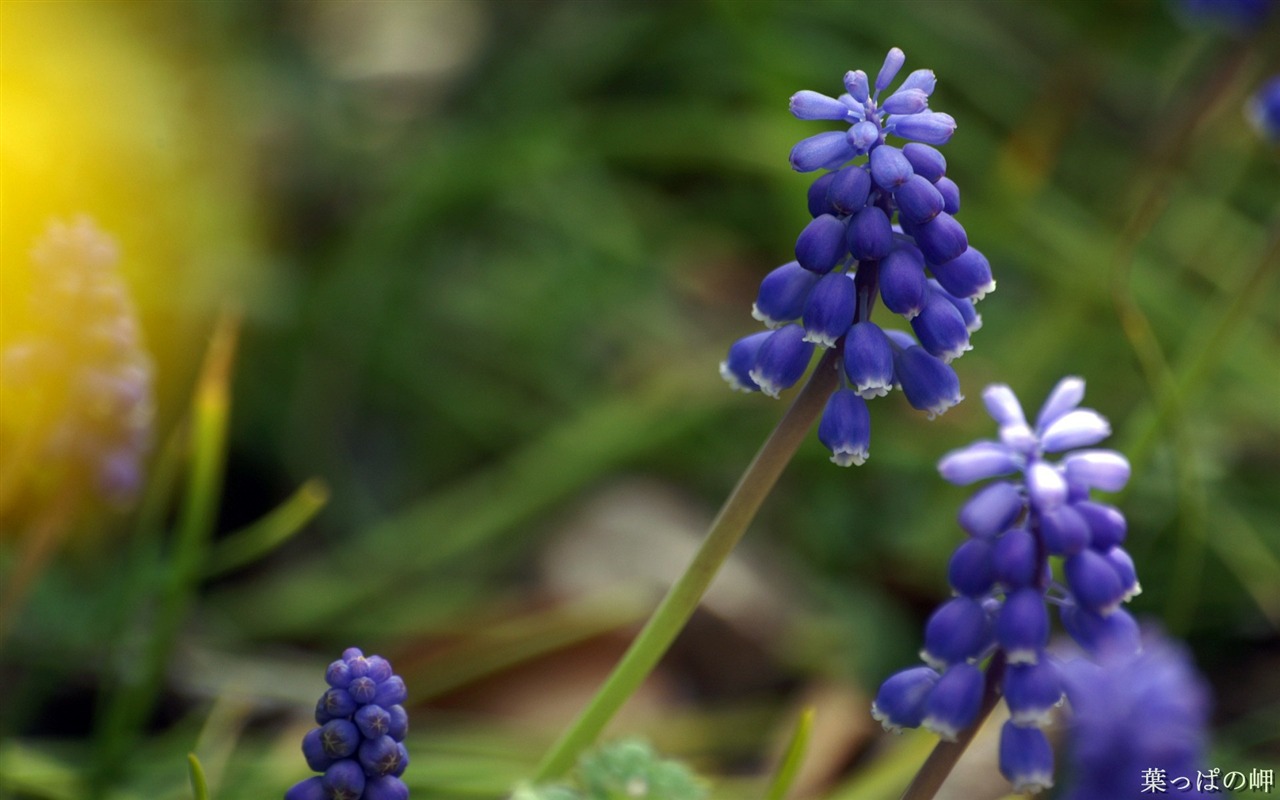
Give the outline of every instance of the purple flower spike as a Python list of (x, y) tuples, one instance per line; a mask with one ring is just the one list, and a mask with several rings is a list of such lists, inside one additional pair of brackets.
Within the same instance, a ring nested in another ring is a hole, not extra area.
[[(843, 356), (838, 384), (864, 399), (882, 395), (896, 385), (911, 406), (935, 417), (963, 400), (958, 376), (948, 363), (970, 348), (969, 336), (983, 324), (972, 302), (994, 287), (989, 264), (976, 250), (967, 257), (968, 235), (952, 214), (958, 210), (958, 189), (946, 179), (947, 161), (935, 146), (947, 141), (956, 128), (954, 118), (928, 108), (937, 80), (931, 69), (914, 69), (894, 88), (907, 57), (899, 48), (892, 48), (872, 81), (862, 69), (844, 74), (844, 93), (801, 90), (790, 97), (790, 110), (799, 120), (831, 122), (834, 128), (802, 139), (790, 150), (790, 165), (799, 172), (827, 171), (810, 182), (806, 197), (810, 220), (795, 239), (795, 261), (771, 271), (762, 282), (751, 314), (776, 332), (767, 336), (745, 337), (734, 344), (719, 370), (733, 389), (775, 395), (801, 379), (811, 352), (801, 343), (837, 349)], [(825, 426), (838, 463), (861, 463), (868, 431), (836, 431), (836, 422), (849, 416), (832, 411)], [(877, 301), (912, 324), (916, 336), (871, 324)], [(838, 404), (848, 409), (857, 404), (841, 399)]]
[(385, 658), (375, 655), (367, 657), (357, 648), (348, 648), (340, 661), (330, 664), (326, 672), (327, 682), (346, 683), (346, 688), (331, 687), (320, 698), (317, 712), (333, 717), (304, 735), (301, 749), (308, 766), (322, 775), (298, 783), (285, 794), (285, 800), (408, 800), (408, 788), (398, 778), (408, 764), (408, 753), (402, 742), (407, 730), (407, 714), (400, 704), (406, 697), (405, 683)]
[(1067, 735), (1073, 776), (1066, 800), (1094, 800), (1098, 798), (1136, 798), (1144, 796), (1143, 775), (1156, 773), (1171, 776), (1196, 775), (1203, 767), (1210, 702), (1208, 690), (1184, 649), (1155, 635), (1148, 635), (1141, 652), (1105, 653), (1096, 664), (1079, 658), (1063, 665), (1064, 683), (1073, 713)]

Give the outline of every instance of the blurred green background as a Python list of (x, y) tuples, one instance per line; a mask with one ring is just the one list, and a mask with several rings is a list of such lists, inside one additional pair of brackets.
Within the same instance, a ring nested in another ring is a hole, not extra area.
[[(206, 548), (155, 531), (183, 525), (183, 510), (102, 514), (45, 570), (0, 654), (0, 798), (87, 798), (87, 776), (111, 774), (112, 798), (186, 798), (184, 752), (202, 756), (217, 798), (277, 797), (308, 772), (297, 752), (328, 662), (350, 644), (390, 657), (412, 692), (409, 782), (417, 797), (497, 798), (531, 767), (603, 678), (785, 406), (728, 392), (715, 367), (732, 340), (757, 329), (748, 312), (760, 277), (790, 257), (809, 179), (788, 169), (790, 145), (822, 128), (790, 117), (785, 102), (799, 88), (837, 94), (846, 69), (876, 70), (890, 45), (940, 79), (930, 104), (960, 125), (944, 154), (965, 201), (959, 218), (992, 263), (1000, 289), (979, 305), (985, 324), (956, 368), (969, 401), (931, 423), (894, 393), (872, 404), (872, 457), (863, 468), (834, 468), (814, 436), (800, 451), (707, 604), (612, 731), (639, 733), (712, 778), (715, 798), (754, 798), (802, 706), (816, 704), (815, 742), (797, 797), (895, 798), (931, 745), (928, 736), (884, 737), (867, 717), (869, 696), (888, 673), (915, 660), (924, 618), (946, 594), (945, 563), (962, 534), (953, 517), (966, 492), (939, 481), (932, 465), (944, 451), (993, 432), (977, 398), (986, 382), (1007, 382), (1033, 408), (1061, 375), (1081, 375), (1135, 469), (1121, 497), (1144, 590), (1130, 610), (1187, 639), (1216, 694), (1214, 765), (1227, 770), (1280, 765), (1280, 295), (1276, 288), (1280, 158), (1244, 122), (1245, 97), (1280, 66), (1278, 21), (1243, 38), (1183, 25), (1164, 2), (495, 2), (7, 3), (6, 114), (5, 304), (15, 303), (25, 251), (49, 217), (88, 213), (118, 238), (158, 365), (158, 443), (176, 443), (216, 314), (233, 307), (242, 319), (230, 390), (226, 467)], [(291, 507), (309, 522), (274, 551), (216, 572), (174, 564), (194, 553), (221, 559), (239, 532), (302, 488)], [(1007, 791), (980, 739), (952, 797), (998, 797)], [(127, 748), (105, 744), (104, 711), (121, 695), (141, 710)], [(42, 509), (4, 519), (6, 564)], [(55, 106), (64, 116), (53, 139), (34, 123)], [(177, 625), (171, 643), (154, 643), (162, 619)], [(163, 654), (159, 675), (138, 667)]]

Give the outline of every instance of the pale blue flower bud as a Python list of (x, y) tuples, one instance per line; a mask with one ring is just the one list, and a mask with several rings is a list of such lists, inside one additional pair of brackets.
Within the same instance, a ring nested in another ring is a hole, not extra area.
[(1019, 726), (1008, 720), (1002, 728), (999, 751), (999, 766), (1001, 774), (1013, 785), (1014, 793), (1034, 793), (1053, 786), (1053, 751), (1045, 735), (1039, 728)]
[(874, 323), (863, 321), (851, 326), (845, 339), (844, 361), (846, 377), (858, 394), (864, 398), (884, 396), (893, 387), (893, 349), (885, 332)]
[(917, 344), (906, 348), (894, 355), (895, 379), (912, 407), (926, 412), (931, 420), (963, 400), (960, 390), (958, 377), (950, 366), (930, 354)]
[(934, 73), (931, 69), (919, 69), (910, 73), (900, 86), (898, 91), (909, 90), (920, 90), (927, 96), (932, 94), (936, 85), (936, 77)]
[(803, 120), (823, 120), (844, 121), (848, 119), (850, 115), (849, 108), (838, 100), (814, 91), (803, 90), (793, 95), (790, 99), (789, 107), (792, 114), (797, 118)]
[(859, 165), (844, 168), (832, 174), (833, 178), (827, 189), (827, 202), (841, 214), (852, 215), (865, 206), (871, 187), (871, 178), (865, 167)]
[(1123, 590), (1122, 601), (1127, 602), (1133, 597), (1141, 593), (1141, 587), (1138, 581), (1135, 565), (1130, 555), (1123, 548), (1116, 546), (1102, 553), (1118, 576)]
[(915, 228), (914, 238), (929, 265), (943, 264), (961, 255), (968, 246), (967, 234), (962, 226), (949, 214), (942, 212), (928, 222)]
[(296, 784), (285, 793), (284, 800), (329, 800), (321, 777), (317, 776), (304, 780)]
[(871, 177), (877, 186), (887, 191), (892, 191), (906, 182), (914, 173), (910, 163), (898, 148), (885, 144), (877, 147), (870, 152), (870, 165)]
[(809, 172), (838, 165), (853, 157), (854, 153), (844, 132), (830, 131), (817, 134), (802, 140), (793, 147), (789, 160), (793, 169), (800, 172)]
[(948, 114), (928, 111), (917, 114), (891, 117), (886, 127), (900, 137), (931, 145), (941, 145), (947, 143), (956, 130), (956, 121)]
[(833, 453), (831, 460), (840, 466), (859, 465), (864, 463), (869, 454), (870, 420), (865, 400), (849, 388), (840, 388), (832, 394), (828, 401), (818, 427), (819, 440)]
[(926, 698), (923, 726), (948, 741), (954, 741), (959, 733), (973, 724), (981, 707), (985, 677), (979, 667), (966, 663), (957, 663), (948, 668)]
[(961, 596), (944, 603), (930, 616), (925, 629), (925, 645), (920, 654), (922, 659), (931, 666), (940, 669), (948, 665), (977, 658), (991, 641), (990, 622), (986, 612), (980, 603), (968, 597)]
[(916, 728), (922, 723), (925, 712), (925, 703), (930, 693), (939, 680), (939, 673), (928, 667), (914, 667), (896, 673), (884, 681), (872, 705), (872, 715), (888, 731), (899, 732), (905, 728)]
[(731, 346), (727, 358), (721, 362), (719, 369), (722, 377), (735, 391), (750, 392), (759, 391), (760, 388), (750, 376), (750, 371), (755, 368), (761, 346), (772, 335), (772, 331), (762, 331), (735, 341)]
[(1081, 607), (1105, 617), (1118, 608), (1125, 594), (1125, 589), (1115, 569), (1107, 559), (1095, 550), (1087, 548), (1064, 560), (1064, 575), (1071, 592)]
[(937, 190), (943, 199), (943, 209), (946, 213), (954, 215), (960, 212), (960, 196), (959, 187), (950, 178), (942, 177), (936, 181), (935, 185)]
[(1122, 543), (1125, 539), (1127, 531), (1127, 522), (1123, 514), (1113, 506), (1091, 501), (1083, 501), (1071, 504), (1073, 508), (1083, 517), (1089, 526), (1091, 547), (1097, 550), (1104, 551)]
[(1079, 377), (1068, 377), (1061, 380), (1054, 388), (1040, 410), (1036, 423), (1036, 430), (1041, 433), (1055, 420), (1076, 408), (1083, 399), (1085, 391), (1085, 382)]
[(980, 300), (996, 288), (996, 283), (993, 279), (989, 262), (983, 254), (975, 248), (967, 247), (960, 255), (943, 264), (931, 263), (930, 269), (942, 288), (957, 297)]
[(1063, 461), (1066, 480), (1073, 485), (1078, 484), (1088, 488), (1111, 492), (1119, 491), (1124, 488), (1130, 476), (1130, 465), (1127, 459), (1118, 452), (1107, 450), (1087, 450), (1068, 454)]
[(942, 153), (935, 148), (928, 145), (915, 142), (909, 142), (903, 146), (902, 150), (904, 155), (911, 164), (915, 173), (934, 183), (946, 175), (946, 160)]
[(1002, 427), (1018, 425), (1025, 426), (1026, 422), (1023, 410), (1015, 394), (1009, 386), (1002, 384), (991, 384), (983, 391), (983, 401), (989, 415)]
[(842, 273), (831, 273), (822, 277), (810, 293), (803, 314), (804, 340), (825, 348), (834, 346), (837, 340), (845, 335), (852, 324), (856, 303), (854, 282), (849, 275)]
[(948, 570), (948, 579), (951, 586), (960, 594), (968, 597), (979, 598), (991, 590), (995, 582), (995, 575), (991, 557), (992, 545), (988, 541), (981, 539), (970, 539), (961, 544), (955, 551), (950, 560)]
[(820, 279), (819, 275), (802, 267), (797, 261), (791, 261), (771, 271), (762, 281), (757, 298), (752, 308), (752, 316), (772, 329), (800, 318), (803, 313), (810, 292)]
[(927, 296), (923, 307), (919, 314), (911, 319), (910, 324), (920, 343), (927, 351), (948, 363), (959, 357), (972, 348), (969, 339), (969, 331), (958, 309), (948, 300), (939, 293), (931, 291)]
[(1042, 591), (1036, 588), (1027, 587), (1014, 590), (1007, 595), (995, 621), (995, 635), (1010, 664), (1034, 664), (1039, 660), (1041, 652), (1048, 643), (1049, 619)]
[(1075, 605), (1063, 606), (1060, 614), (1064, 627), (1076, 642), (1091, 654), (1118, 653), (1137, 653), (1140, 647), (1140, 632), (1136, 621), (1122, 608), (1105, 617)]
[(905, 62), (905, 54), (899, 47), (893, 47), (889, 51), (877, 76), (875, 86), (877, 94), (885, 89), (893, 80)]
[(748, 373), (750, 378), (765, 394), (777, 398), (780, 392), (794, 385), (804, 374), (814, 349), (814, 344), (804, 341), (804, 330), (799, 325), (791, 324), (769, 333), (759, 349), (755, 366)]
[(856, 124), (850, 128), (846, 135), (846, 143), (857, 154), (865, 153), (881, 140), (881, 130), (875, 122), (865, 121)]
[(1042, 538), (1048, 552), (1053, 555), (1063, 556), (1074, 555), (1090, 544), (1090, 531), (1087, 521), (1072, 505), (1065, 505), (1055, 509), (1041, 512), (1040, 517)]
[(796, 241), (795, 250), (796, 259), (801, 266), (816, 273), (823, 274), (830, 272), (843, 258), (847, 252), (845, 243), (846, 231), (845, 222), (831, 214), (823, 214), (813, 219), (800, 234)]
[(962, 448), (954, 450), (943, 456), (938, 465), (939, 472), (944, 479), (956, 485), (966, 485), (980, 480), (1014, 473), (1018, 468), (1018, 464), (1011, 452), (1001, 444), (989, 441), (979, 441)]
[(1111, 431), (1108, 421), (1098, 413), (1088, 409), (1078, 409), (1064, 414), (1057, 418), (1043, 430), (1040, 437), (1042, 448), (1047, 452), (1057, 452), (1096, 444), (1109, 436)]
[(1034, 508), (1043, 512), (1059, 507), (1067, 500), (1067, 485), (1061, 473), (1051, 465), (1042, 461), (1036, 461), (1027, 468), (1025, 473), (1028, 495)]
[(847, 247), (856, 260), (879, 260), (888, 256), (893, 244), (893, 232), (888, 217), (882, 209), (876, 206), (866, 206), (849, 219), (847, 234)]
[(881, 298), (886, 308), (911, 320), (920, 313), (925, 304), (927, 286), (923, 262), (913, 249), (905, 247), (894, 247), (880, 263), (879, 280)]
[(336, 762), (327, 769), (322, 778), (322, 784), (326, 792), (327, 800), (360, 800), (365, 787), (366, 779), (364, 772), (358, 762), (353, 759), (346, 759)]
[(861, 70), (855, 70), (846, 73), (844, 77), (844, 85), (854, 101), (860, 104), (866, 103), (870, 98), (869, 83), (867, 75)]
[(1007, 530), (1016, 520), (1023, 510), (1025, 502), (1021, 492), (1015, 484), (1007, 481), (1001, 481), (987, 485), (974, 494), (961, 508), (957, 516), (960, 526), (972, 536), (982, 538), (992, 538)]
[(1003, 693), (1013, 723), (1020, 726), (1043, 727), (1051, 721), (1052, 711), (1062, 702), (1063, 692), (1057, 667), (1051, 659), (1046, 657), (1033, 664), (1012, 664), (1007, 667), (1003, 679)]
[(409, 788), (398, 777), (390, 776), (382, 776), (369, 779), (365, 786), (363, 800), (409, 800)]
[(928, 95), (923, 90), (908, 88), (900, 88), (882, 103), (883, 110), (889, 114), (904, 115), (915, 114), (926, 110), (928, 106)]
[[(899, 210), (900, 217), (916, 225), (927, 223), (944, 210), (944, 199), (935, 186), (922, 176), (913, 174), (894, 189), (894, 198)], [(872, 153), (885, 148), (883, 146)]]
[(1021, 528), (1009, 530), (995, 540), (992, 552), (993, 569), (997, 578), (1002, 584), (1011, 589), (1034, 586), (1041, 572), (1041, 563), (1035, 537), (1031, 532)]

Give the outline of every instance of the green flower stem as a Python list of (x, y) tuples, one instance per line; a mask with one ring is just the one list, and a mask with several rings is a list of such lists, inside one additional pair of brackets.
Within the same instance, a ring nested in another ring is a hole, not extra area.
[(827, 400), (837, 386), (837, 349), (826, 351), (807, 383), (761, 448), (725, 502), (689, 566), (671, 588), (593, 699), (540, 763), (534, 782), (543, 782), (560, 777), (571, 768), (580, 752), (592, 744), (613, 716), (653, 670), (694, 611), (718, 571), (754, 519), (756, 513), (825, 406)]
[(986, 671), (982, 705), (976, 720), (952, 742), (939, 741), (903, 794), (900, 800), (932, 800), (1000, 698), (999, 688), (1005, 668), (1004, 653), (997, 650)]

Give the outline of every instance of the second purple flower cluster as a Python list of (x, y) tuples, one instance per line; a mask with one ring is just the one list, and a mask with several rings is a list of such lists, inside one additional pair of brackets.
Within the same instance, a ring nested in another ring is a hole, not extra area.
[(330, 687), (317, 702), (315, 717), (318, 726), (304, 735), (302, 751), (309, 767), (321, 775), (302, 780), (286, 793), (285, 800), (407, 800), (410, 791), (400, 778), (410, 760), (403, 742), (408, 728), (407, 714), (402, 704), (406, 697), (405, 685), (386, 659), (376, 655), (367, 657), (357, 648), (348, 648), (339, 659), (329, 664), (325, 678)]

